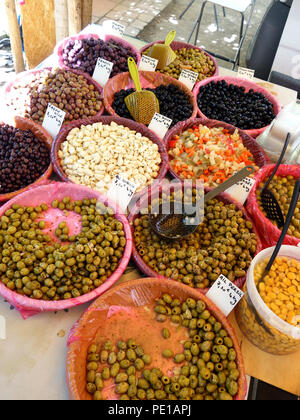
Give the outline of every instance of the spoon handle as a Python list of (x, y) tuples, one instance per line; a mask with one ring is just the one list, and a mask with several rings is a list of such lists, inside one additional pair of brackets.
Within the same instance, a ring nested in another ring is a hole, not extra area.
[(246, 166), (246, 167), (217, 187), (205, 195), (204, 199), (205, 203), (210, 200), (216, 197), (217, 196), (242, 180), (255, 172), (255, 168), (252, 166)]
[(272, 256), (267, 266), (263, 277), (269, 272), (279, 252), (283, 242), (287, 233), (293, 217), (298, 202), (300, 191), (300, 179), (297, 179), (294, 189), (293, 195), (290, 206), (288, 214), (280, 237)]
[(129, 57), (128, 60), (128, 66), (130, 74), (135, 86), (137, 92), (141, 92), (142, 90), (141, 84), (140, 81), (138, 69), (135, 60), (131, 57)]
[(275, 176), (280, 165), (281, 164), (286, 152), (289, 145), (291, 135), (292, 134), (288, 133), (284, 146), (279, 159), (276, 165), (272, 174), (266, 184), (264, 188), (265, 191), (269, 186), (274, 177)]
[(165, 40), (165, 44), (166, 46), (170, 46), (172, 42), (173, 42), (176, 37), (176, 32), (177, 31), (173, 30), (171, 31), (170, 31)]

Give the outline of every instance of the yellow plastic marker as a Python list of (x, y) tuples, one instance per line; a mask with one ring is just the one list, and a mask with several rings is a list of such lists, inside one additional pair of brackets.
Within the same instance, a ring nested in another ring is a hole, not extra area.
[(125, 98), (125, 102), (128, 109), (131, 115), (135, 121), (147, 125), (149, 125), (152, 120), (155, 113), (159, 113), (159, 103), (156, 95), (152, 92), (146, 90), (142, 90), (137, 66), (133, 58), (129, 56), (128, 61), (128, 66), (130, 74), (135, 85), (136, 91)]
[(168, 35), (165, 40), (165, 44), (155, 44), (152, 46), (148, 55), (153, 58), (157, 59), (158, 60), (158, 64), (157, 69), (159, 70), (165, 68), (165, 67), (170, 65), (177, 57), (176, 53), (174, 52), (170, 46), (171, 44), (174, 40), (176, 36), (176, 31), (172, 30)]

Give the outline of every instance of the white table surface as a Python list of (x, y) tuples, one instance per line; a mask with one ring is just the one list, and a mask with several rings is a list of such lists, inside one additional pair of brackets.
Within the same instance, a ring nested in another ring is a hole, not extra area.
[[(67, 312), (51, 313), (44, 313), (24, 321), (16, 310), (11, 310), (9, 305), (0, 296), (0, 315), (6, 319), (6, 340), (0, 340), (0, 400), (65, 400), (69, 399), (65, 378), (65, 362), (67, 350), (67, 338), (71, 328), (88, 306), (86, 305), (71, 309)], [(278, 99), (283, 106), (296, 99), (296, 92), (277, 86), (271, 86), (278, 95)], [(231, 74), (229, 70), (221, 69), (221, 74)], [(62, 331), (66, 334), (63, 338), (58, 335)], [(139, 49), (144, 43), (137, 41)]]

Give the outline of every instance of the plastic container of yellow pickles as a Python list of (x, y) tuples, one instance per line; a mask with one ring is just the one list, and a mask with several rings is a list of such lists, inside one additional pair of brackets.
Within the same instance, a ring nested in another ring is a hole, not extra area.
[[(235, 310), (236, 319), (241, 330), (250, 342), (265, 352), (275, 355), (285, 355), (297, 352), (300, 348), (300, 327), (296, 327), (288, 323), (275, 314), (264, 302), (257, 289), (254, 278), (254, 271), (256, 266), (271, 257), (276, 247), (268, 248), (261, 252), (254, 258), (247, 274), (247, 279), (244, 288), (245, 295)], [(287, 257), (295, 260), (300, 261), (300, 247), (283, 245), (277, 257)]]

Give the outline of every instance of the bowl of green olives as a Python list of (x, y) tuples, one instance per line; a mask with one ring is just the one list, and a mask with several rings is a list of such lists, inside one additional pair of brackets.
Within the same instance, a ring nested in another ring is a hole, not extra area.
[(125, 216), (116, 205), (97, 192), (85, 187), (73, 184), (55, 182), (48, 185), (36, 187), (17, 196), (1, 207), (0, 218), (0, 295), (15, 307), (24, 319), (42, 312), (49, 312), (63, 310), (89, 302), (108, 290), (120, 277), (126, 269), (132, 253), (132, 239), (130, 227)]
[(246, 395), (247, 385), (242, 354), (236, 334), (229, 321), (213, 303), (200, 292), (185, 285), (165, 279), (155, 278), (141, 278), (118, 285), (99, 298), (91, 305), (72, 329), (68, 341), (68, 352), (66, 365), (68, 389), (72, 400), (239, 400), (243, 400)]
[(130, 213), (128, 219), (132, 230), (133, 242), (133, 259), (144, 274), (148, 276), (172, 279), (176, 281), (198, 289), (206, 293), (221, 274), (241, 288), (245, 281), (247, 271), (255, 255), (263, 249), (258, 232), (244, 207), (227, 194), (221, 194), (213, 200), (209, 201), (205, 205), (203, 222), (197, 228), (196, 232), (184, 238), (172, 241), (163, 239), (152, 230), (149, 219), (152, 206), (156, 204), (153, 197), (161, 202), (167, 197), (171, 202), (181, 200), (184, 192), (185, 202), (189, 198), (194, 204), (198, 193), (198, 187), (188, 188), (183, 181), (172, 182), (171, 193), (169, 184), (159, 183), (142, 195), (140, 199)]
[[(265, 247), (271, 247), (276, 245), (282, 232), (274, 220), (269, 220), (266, 215), (262, 206), (260, 194), (266, 182), (274, 170), (275, 165), (266, 165), (256, 176), (256, 182), (249, 196), (246, 207), (263, 239), (263, 243)], [(284, 216), (287, 216), (296, 180), (300, 177), (300, 165), (280, 165), (269, 187), (270, 191), (272, 191), (280, 206)], [(284, 245), (297, 246), (300, 242), (300, 200), (299, 200), (289, 229), (284, 241)]]

